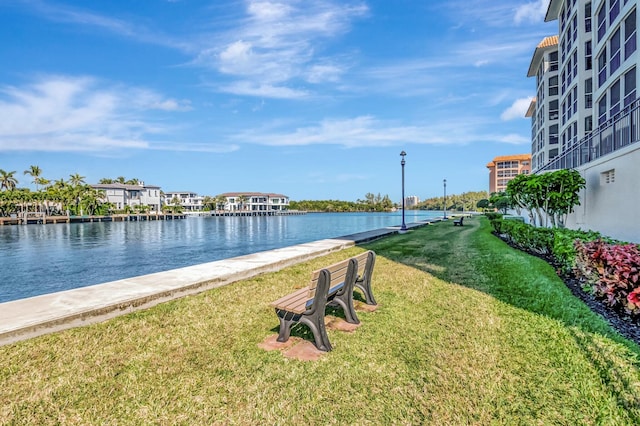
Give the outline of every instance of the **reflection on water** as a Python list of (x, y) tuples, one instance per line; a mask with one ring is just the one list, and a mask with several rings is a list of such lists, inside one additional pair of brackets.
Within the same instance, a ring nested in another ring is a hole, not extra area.
[[(255, 217), (201, 217), (182, 220), (164, 221), (86, 223), (45, 225), (9, 226), (0, 227), (0, 302), (71, 289), (156, 272), (168, 270), (321, 239), (330, 238), (401, 224), (401, 213), (363, 214), (343, 214), (311, 214), (295, 216)], [(406, 212), (406, 223), (439, 215), (431, 212)]]

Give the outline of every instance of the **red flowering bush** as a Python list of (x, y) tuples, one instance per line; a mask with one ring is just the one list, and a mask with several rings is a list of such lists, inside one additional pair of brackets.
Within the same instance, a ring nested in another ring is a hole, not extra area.
[(583, 242), (578, 239), (575, 243), (576, 252), (575, 275), (598, 297), (604, 299), (607, 304), (613, 308), (620, 309), (633, 316), (640, 316), (640, 250), (637, 245), (631, 244), (621, 245), (609, 244), (600, 239), (595, 241)]

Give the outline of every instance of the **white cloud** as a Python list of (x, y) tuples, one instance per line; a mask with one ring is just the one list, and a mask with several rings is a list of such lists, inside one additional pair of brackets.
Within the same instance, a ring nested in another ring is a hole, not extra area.
[(355, 118), (337, 119), (325, 119), (317, 124), (298, 127), (291, 130), (284, 130), (280, 131), (269, 128), (255, 129), (238, 134), (234, 137), (238, 142), (274, 146), (336, 145), (347, 148), (393, 146), (404, 146), (408, 143), (423, 144), (441, 144), (460, 145), (479, 142), (523, 143), (526, 138), (511, 134), (505, 135), (483, 132), (483, 123), (462, 119), (447, 121), (439, 121), (435, 124), (401, 125), (391, 122), (379, 120), (372, 116), (360, 116)]
[(525, 118), (525, 114), (529, 107), (533, 98), (531, 97), (516, 99), (511, 106), (504, 111), (502, 113), (500, 117), (503, 121), (508, 121), (521, 118)]
[[(351, 5), (325, 0), (311, 2), (296, 0), (285, 2), (252, 0), (246, 3), (246, 18), (231, 25), (234, 29), (221, 35), (214, 45), (203, 48), (194, 60), (195, 64), (213, 68), (233, 79), (232, 83), (223, 86), (223, 90), (228, 92), (230, 87), (252, 88), (252, 90), (237, 90), (232, 93), (253, 96), (265, 96), (282, 97), (284, 88), (290, 88), (295, 81), (297, 85), (302, 80), (310, 83), (337, 82), (345, 69), (336, 58), (319, 58), (317, 52), (321, 51), (323, 40), (335, 38), (348, 31), (352, 20), (367, 14), (368, 8), (362, 4)], [(290, 93), (284, 95), (289, 98), (297, 97), (306, 91), (299, 89), (290, 89)], [(275, 87), (279, 90), (256, 90), (254, 89)]]
[(166, 98), (146, 89), (106, 85), (90, 77), (47, 76), (25, 87), (4, 86), (0, 88), (0, 139), (0, 151), (101, 151), (126, 148), (148, 148), (151, 144), (145, 139), (149, 136), (161, 133), (168, 130), (154, 123), (149, 113), (153, 110), (175, 111), (189, 109), (189, 103)]
[(217, 89), (220, 91), (237, 95), (262, 97), (263, 98), (286, 99), (300, 99), (308, 96), (308, 93), (305, 91), (293, 89), (283, 86), (256, 83), (249, 81), (240, 81), (226, 85), (221, 86)]
[(520, 6), (516, 9), (514, 19), (515, 23), (518, 24), (525, 22), (535, 23), (544, 21), (544, 18), (546, 14), (550, 0), (535, 0), (537, 1), (530, 2)]

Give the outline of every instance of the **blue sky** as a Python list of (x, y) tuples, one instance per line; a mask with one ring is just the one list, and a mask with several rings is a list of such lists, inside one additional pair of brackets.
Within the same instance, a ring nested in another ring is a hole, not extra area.
[(487, 163), (495, 156), (530, 152), (530, 121), (523, 117), (536, 85), (526, 74), (535, 47), (545, 36), (557, 33), (557, 22), (543, 23), (548, 0), (196, 0), (96, 1), (0, 0), (0, 169), (15, 171), (20, 185), (35, 188), (23, 171), (36, 164), (53, 181), (79, 172), (89, 184), (104, 178), (137, 178), (168, 191), (193, 191), (205, 196), (234, 191), (283, 192), (293, 199), (363, 199), (367, 192), (387, 194), (395, 201), (401, 200), (401, 150), (406, 151), (405, 194), (425, 198), (442, 195), (445, 177), (449, 194), (488, 189)]

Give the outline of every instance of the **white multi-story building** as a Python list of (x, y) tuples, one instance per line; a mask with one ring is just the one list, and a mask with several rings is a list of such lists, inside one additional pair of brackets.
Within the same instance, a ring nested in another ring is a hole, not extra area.
[(536, 76), (536, 94), (529, 107), (525, 117), (531, 117), (531, 135), (532, 139), (531, 150), (531, 169), (535, 171), (559, 155), (559, 121), (560, 116), (559, 111), (558, 36), (550, 36), (543, 39), (536, 48), (527, 74), (528, 77)]
[(637, 51), (637, 8), (640, 0), (551, 0), (544, 21), (558, 20), (559, 28), (558, 48), (560, 59), (560, 155), (546, 165), (535, 167), (538, 172), (564, 168), (573, 168), (579, 171), (588, 183), (581, 195), (581, 204), (568, 219), (567, 226), (575, 228), (592, 229), (612, 237), (629, 241), (640, 242), (640, 228), (635, 224), (637, 212), (640, 208), (640, 194), (637, 183), (640, 179), (640, 127), (640, 108), (636, 93), (640, 57)]
[(174, 205), (174, 200), (178, 199), (183, 210), (187, 212), (198, 212), (203, 210), (203, 205), (204, 197), (199, 195), (195, 193), (182, 191), (178, 191), (176, 192), (166, 192), (164, 195), (164, 204), (169, 205)]
[(409, 209), (416, 206), (420, 203), (420, 201), (419, 197), (414, 195), (415, 196), (409, 196), (405, 197), (405, 206), (408, 210)]
[(157, 186), (146, 185), (142, 182), (137, 185), (133, 185), (117, 183), (90, 185), (95, 189), (104, 191), (108, 202), (112, 203), (119, 211), (127, 206), (132, 207), (142, 205), (150, 206), (152, 212), (161, 212), (161, 188)]
[(280, 194), (267, 193), (247, 192), (231, 192), (219, 195), (226, 198), (224, 209), (228, 211), (280, 211), (287, 210), (289, 205), (289, 199), (287, 196)]

